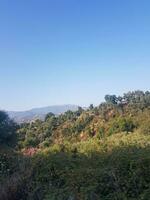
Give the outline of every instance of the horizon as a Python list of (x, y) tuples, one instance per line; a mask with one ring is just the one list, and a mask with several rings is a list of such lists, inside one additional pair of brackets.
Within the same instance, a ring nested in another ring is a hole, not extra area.
[(97, 105), (104, 101), (105, 94), (112, 94), (121, 95), (129, 91), (141, 90), (145, 91), (150, 90), (150, 81), (149, 77), (150, 73), (150, 36), (150, 11), (149, 13), (150, 2), (146, 0), (142, 2), (136, 0), (121, 2), (117, 0), (105, 2), (101, 0), (87, 1), (71, 1), (67, 0), (61, 1), (45, 1), (45, 2), (33, 0), (23, 2), (16, 0), (12, 2), (8, 0), (0, 2), (0, 23), (1, 27), (0, 38), (0, 58), (0, 89), (1, 93), (0, 98), (0, 108), (9, 111), (24, 111), (39, 107), (45, 107), (53, 105), (61, 105), (68, 104), (88, 107), (90, 104)]
[[(57, 105), (52, 105), (40, 107), (36, 107), (30, 108), (26, 110), (6, 110), (4, 111), (13, 112), (21, 112), (30, 111), (35, 109), (39, 109), (53, 107), (66, 106), (79, 106), (81, 105), (69, 104), (61, 104)], [(84, 108), (84, 107), (83, 106), (83, 108)]]
[[(3, 110), (7, 112), (22, 112), (31, 111), (35, 109), (40, 109), (52, 107), (57, 107), (61, 106), (59, 107), (64, 106), (80, 106), (78, 107), (82, 106), (80, 107), (85, 108), (87, 109), (91, 104), (95, 107), (99, 106), (101, 103), (105, 102), (105, 98), (104, 96), (104, 100), (100, 102), (98, 102), (100, 103), (96, 105), (92, 103), (86, 106), (85, 105), (71, 104), (60, 104), (50, 105), (44, 106), (40, 107), (42, 106), (36, 107), (32, 107), (25, 110), (5, 110), (0, 108), (0, 110)], [(140, 91), (142, 90), (137, 90), (139, 89), (131, 91), (124, 92), (124, 93), (119, 95), (113, 94), (108, 94), (111, 95), (122, 96), (124, 94), (130, 92)], [(142, 92), (144, 92), (144, 93), (150, 90), (146, 90)]]

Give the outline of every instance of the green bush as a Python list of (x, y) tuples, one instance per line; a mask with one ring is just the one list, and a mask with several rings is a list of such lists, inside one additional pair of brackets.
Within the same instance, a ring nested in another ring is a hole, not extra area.
[(32, 136), (29, 137), (24, 141), (23, 146), (26, 147), (36, 147), (39, 143), (38, 139), (35, 137), (30, 137)]
[(141, 124), (140, 128), (140, 132), (144, 134), (150, 134), (150, 120), (149, 119), (145, 119), (145, 121)]
[(125, 132), (133, 132), (133, 131), (135, 127), (135, 125), (132, 119), (131, 118), (127, 118), (121, 117), (116, 119), (110, 124), (109, 133), (110, 135), (114, 133)]
[(97, 135), (97, 136), (99, 139), (104, 138), (105, 134), (105, 128), (103, 127), (102, 126), (99, 130), (98, 134)]

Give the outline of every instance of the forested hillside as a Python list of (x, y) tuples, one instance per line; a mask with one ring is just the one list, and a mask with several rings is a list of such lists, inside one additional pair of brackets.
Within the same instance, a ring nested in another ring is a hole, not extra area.
[(150, 200), (150, 92), (135, 91), (126, 93), (122, 96), (110, 95), (105, 95), (105, 101), (95, 108), (92, 104), (87, 110), (79, 107), (77, 111), (67, 111), (66, 113), (56, 116), (52, 113), (47, 114), (44, 121), (40, 120), (19, 125), (14, 124), (2, 111), (0, 114), (0, 175), (0, 200), (95, 200)]
[(73, 111), (77, 110), (78, 106), (74, 105), (58, 105), (54, 106), (50, 106), (46, 107), (36, 108), (30, 110), (24, 111), (16, 111), (18, 112), (13, 111), (9, 111), (7, 112), (10, 118), (14, 120), (15, 122), (20, 123), (26, 123), (32, 121), (36, 120), (34, 119), (39, 119), (43, 120), (45, 117), (47, 113), (51, 112), (55, 114), (56, 115), (58, 115), (67, 111), (67, 110), (71, 110)]

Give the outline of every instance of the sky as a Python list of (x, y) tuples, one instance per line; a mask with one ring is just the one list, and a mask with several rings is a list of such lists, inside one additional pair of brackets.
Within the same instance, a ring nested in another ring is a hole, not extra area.
[(150, 90), (150, 11), (150, 0), (127, 0), (123, 1), (117, 0), (21, 0), (0, 0), (0, 109), (11, 110), (26, 110), (35, 107), (40, 107), (52, 105), (73, 104), (87, 106), (92, 103), (98, 105), (103, 101), (106, 94), (113, 94), (120, 95), (126, 92), (134, 90)]

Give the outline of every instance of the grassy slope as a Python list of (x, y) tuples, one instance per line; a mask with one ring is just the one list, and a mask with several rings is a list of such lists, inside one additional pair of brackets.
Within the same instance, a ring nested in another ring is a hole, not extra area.
[(20, 155), (11, 154), (11, 150), (6, 148), (5, 151), (1, 151), (1, 160), (3, 155), (10, 159), (5, 159), (6, 166), (6, 173), (8, 173), (7, 169), (11, 168), (13, 173), (9, 172), (7, 180), (4, 184), (1, 185), (1, 192), (0, 199), (5, 200), (27, 200), (32, 200), (36, 199), (43, 200), (120, 200), (149, 200), (150, 198), (150, 135), (145, 135), (136, 130), (134, 133), (120, 133), (102, 138), (104, 139), (91, 138), (85, 141), (77, 142), (74, 143), (64, 142), (64, 144), (55, 144), (48, 148), (43, 149), (36, 155), (29, 160), (25, 158), (21, 158)]
[(102, 140), (92, 139), (85, 142), (81, 142), (77, 144), (67, 144), (62, 150), (62, 146), (56, 145), (41, 152), (34, 159), (34, 182), (37, 189), (32, 197), (34, 200), (34, 195), (41, 195), (43, 199), (55, 200), (76, 199), (86, 200), (94, 199), (103, 200), (107, 199), (130, 200), (149, 200), (150, 196), (150, 153), (150, 135), (143, 135), (137, 132), (130, 134), (121, 133), (114, 135)]

